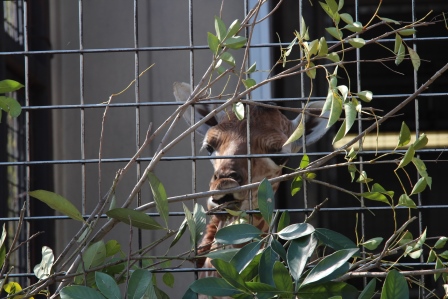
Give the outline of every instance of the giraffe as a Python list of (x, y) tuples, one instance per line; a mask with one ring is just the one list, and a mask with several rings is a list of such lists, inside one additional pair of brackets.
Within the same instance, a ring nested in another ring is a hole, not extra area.
[[(248, 154), (247, 145), (247, 117), (239, 121), (232, 111), (228, 112), (221, 111), (195, 130), (204, 137), (202, 147), (215, 159), (211, 159), (214, 170), (210, 183), (210, 191), (229, 189), (247, 184), (249, 177), (247, 159), (232, 158), (233, 155), (244, 155)], [(283, 145), (299, 124), (302, 117), (301, 113), (295, 120), (290, 120), (277, 109), (258, 106), (250, 106), (250, 154), (286, 154), (298, 152), (302, 146), (302, 138), (292, 143)], [(240, 210), (257, 209), (257, 191), (253, 190), (251, 196), (251, 204), (249, 200), (249, 191), (243, 191), (211, 196), (207, 201), (207, 210), (215, 210), (224, 207), (234, 210)], [(251, 182), (259, 182), (265, 178), (269, 179), (281, 175), (283, 167), (288, 160), (288, 156), (251, 158)], [(199, 247), (198, 254), (210, 251), (218, 246), (214, 241), (214, 237), (217, 231), (236, 220), (236, 217), (228, 215), (212, 215)], [(305, 136), (306, 144), (310, 145), (320, 139), (327, 131), (327, 118), (303, 114), (305, 118)], [(173, 86), (176, 102), (186, 102), (192, 92), (189, 84), (176, 82)], [(195, 104), (195, 120), (199, 121), (218, 106), (213, 104)], [(268, 227), (261, 217), (254, 215), (253, 224), (264, 232), (268, 232)], [(210, 257), (198, 262), (198, 268), (213, 268)], [(324, 101), (308, 103), (307, 108), (323, 109)], [(217, 276), (217, 271), (204, 271), (199, 273), (199, 278)], [(188, 124), (191, 125), (191, 118), (188, 113), (183, 115)], [(279, 183), (273, 183), (272, 187), (275, 193), (278, 188)], [(226, 158), (217, 159), (221, 156)], [(198, 298), (209, 298), (200, 296)]]

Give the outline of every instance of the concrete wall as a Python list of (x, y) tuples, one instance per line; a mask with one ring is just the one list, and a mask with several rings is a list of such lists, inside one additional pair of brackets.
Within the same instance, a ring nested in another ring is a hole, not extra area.
[[(83, 49), (133, 48), (133, 1), (111, 0), (83, 1)], [(189, 46), (189, 27), (188, 0), (138, 1), (139, 47)], [(106, 101), (111, 94), (121, 91), (135, 78), (135, 52), (83, 53), (83, 96), (85, 104), (98, 104)], [(173, 102), (172, 85), (175, 81), (190, 81), (190, 55), (189, 50), (139, 51), (140, 72), (155, 62), (154, 67), (140, 78), (140, 102)], [(104, 163), (102, 165), (100, 192), (98, 185), (98, 164), (89, 162), (85, 166), (85, 179), (82, 174), (82, 167), (79, 163), (55, 165), (55, 191), (74, 202), (88, 214), (110, 186), (117, 170), (126, 163)], [(112, 108), (108, 113), (105, 128), (102, 154), (104, 159), (132, 157), (136, 149), (136, 108)], [(53, 105), (80, 105), (81, 91), (80, 54), (54, 54), (52, 66)], [(61, 109), (54, 111), (54, 151), (56, 160), (81, 160), (82, 145), (81, 140), (81, 109)], [(78, 0), (51, 2), (51, 43), (54, 50), (79, 50)], [(174, 162), (161, 162), (155, 172), (167, 189), (168, 196), (192, 193), (192, 161), (178, 161)], [(214, 32), (213, 17), (219, 14), (221, 1), (195, 0), (193, 10), (194, 44), (205, 45), (207, 31)], [(85, 127), (85, 159), (98, 159), (101, 122), (104, 109), (84, 109)], [(153, 123), (154, 129), (174, 111), (175, 106), (160, 107), (142, 107), (139, 112), (141, 129), (139, 133), (142, 142), (149, 123)], [(57, 253), (61, 250), (81, 225), (71, 221), (60, 221), (57, 225)], [(125, 200), (135, 184), (137, 171), (134, 167), (118, 187), (116, 196), (117, 206)], [(194, 71), (196, 81), (201, 77), (211, 58), (209, 50), (195, 50), (194, 55)], [(242, 19), (243, 1), (225, 1), (223, 15), (227, 25), (235, 18)], [(208, 161), (198, 162), (197, 191), (208, 190), (208, 182), (212, 171)], [(127, 252), (130, 235), (128, 226), (120, 225), (106, 238), (118, 240)], [(169, 292), (172, 298), (179, 298), (193, 278), (193, 274), (176, 275), (176, 289)], [(191, 147), (188, 139), (169, 152), (167, 156), (191, 155)], [(125, 93), (113, 99), (115, 103), (135, 102), (134, 86)], [(147, 184), (142, 193), (142, 203), (153, 201)], [(188, 249), (188, 236), (184, 240), (170, 256)], [(150, 232), (143, 231), (144, 244), (153, 241), (158, 237)], [(176, 229), (183, 219), (179, 217), (170, 217), (171, 229)], [(145, 157), (153, 155), (158, 139), (144, 153)], [(175, 130), (174, 134), (180, 134), (187, 126), (182, 122)], [(180, 204), (170, 206), (171, 211), (183, 211)], [(163, 254), (165, 250), (157, 250), (150, 255)], [(133, 240), (136, 245), (137, 234), (134, 230)], [(85, 207), (81, 206), (85, 197)], [(147, 163), (142, 163), (143, 170)], [(86, 192), (82, 192), (84, 184)], [(193, 204), (187, 203), (191, 209)]]

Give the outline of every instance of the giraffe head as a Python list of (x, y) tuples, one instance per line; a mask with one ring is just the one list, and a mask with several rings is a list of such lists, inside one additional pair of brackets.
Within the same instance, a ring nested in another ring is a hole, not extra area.
[[(198, 133), (204, 136), (202, 148), (210, 154), (214, 170), (210, 183), (210, 190), (224, 190), (244, 185), (249, 183), (248, 160), (243, 158), (233, 158), (234, 155), (248, 155), (247, 127), (248, 123), (247, 118), (239, 121), (232, 111), (227, 112), (222, 111), (210, 119), (197, 129)], [(303, 114), (299, 114), (295, 120), (290, 120), (277, 109), (251, 105), (249, 118), (250, 122), (250, 154), (286, 154), (298, 152), (302, 146), (302, 138), (285, 146), (286, 141), (300, 123)], [(251, 182), (258, 182), (265, 178), (271, 178), (281, 175), (282, 169), (287, 161), (287, 157), (270, 157), (251, 158)], [(249, 204), (249, 191), (244, 191), (226, 194), (216, 195), (209, 198), (207, 204), (209, 210), (222, 205), (232, 209), (258, 209), (256, 189), (252, 194), (252, 205)], [(315, 116), (305, 115), (305, 138), (307, 145), (314, 143), (325, 134), (327, 119)], [(184, 102), (188, 99), (191, 93), (191, 86), (186, 83), (174, 83), (174, 94), (177, 101)], [(218, 106), (211, 104), (195, 104), (195, 120), (199, 121)], [(306, 108), (322, 108), (325, 102), (311, 102)], [(185, 121), (190, 124), (190, 116), (184, 114)], [(275, 192), (279, 186), (277, 182), (272, 186)]]

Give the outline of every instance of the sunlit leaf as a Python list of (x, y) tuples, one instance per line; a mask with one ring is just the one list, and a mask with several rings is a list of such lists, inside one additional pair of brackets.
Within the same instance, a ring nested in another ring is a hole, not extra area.
[(83, 222), (84, 220), (81, 214), (75, 206), (69, 201), (63, 197), (55, 193), (49, 191), (43, 190), (36, 190), (29, 192), (29, 195), (47, 204), (51, 208), (75, 220), (81, 221)]
[(307, 223), (296, 223), (288, 226), (283, 229), (276, 234), (281, 238), (285, 240), (290, 240), (299, 238), (310, 234), (314, 232), (314, 230), (315, 230), (313, 226)]
[(178, 230), (169, 247), (170, 248), (174, 246), (180, 239), (184, 233), (188, 225), (187, 224), (187, 219), (185, 218), (181, 224)]
[(439, 249), (443, 248), (448, 240), (448, 238), (443, 236), (444, 237), (440, 237), (437, 241), (434, 246), (434, 248)]
[(405, 29), (398, 31), (398, 35), (399, 34), (402, 36), (410, 36), (414, 34), (415, 32), (416, 34), (416, 30), (412, 28), (408, 28), (410, 29)]
[(351, 44), (349, 45), (351, 45), (356, 48), (362, 48), (366, 43), (366, 41), (362, 38), (352, 38), (347, 41)]
[(383, 194), (379, 192), (364, 192), (359, 195), (363, 196), (363, 197), (371, 200), (383, 202), (387, 204), (391, 204), (390, 203), (386, 196)]
[(346, 126), (347, 120), (345, 119), (344, 118), (343, 122), (335, 135), (333, 139), (332, 144), (334, 144), (338, 141), (342, 139), (346, 134)]
[(235, 114), (236, 117), (240, 120), (244, 119), (245, 113), (245, 109), (244, 104), (240, 103), (242, 102), (237, 102), (232, 105), (232, 109)]
[(381, 20), (387, 23), (393, 23), (397, 25), (400, 25), (400, 22), (397, 21), (389, 18), (381, 17), (380, 18)]
[(343, 36), (343, 35), (342, 31), (335, 27), (329, 27), (324, 29), (332, 36), (336, 39), (338, 40), (342, 40)]
[(291, 196), (293, 196), (302, 189), (303, 185), (303, 180), (302, 176), (299, 175), (295, 177), (294, 178), (291, 184)]
[(359, 176), (356, 182), (361, 183), (365, 183), (365, 184), (372, 181), (372, 179), (368, 177), (366, 172), (364, 171), (362, 171)]
[(417, 208), (415, 202), (406, 194), (402, 194), (399, 198), (398, 205), (403, 206), (410, 208), (414, 208), (413, 209)]
[(327, 124), (327, 128), (331, 127), (334, 123), (338, 121), (342, 112), (342, 100), (338, 97), (340, 96), (333, 96), (330, 113), (329, 119)]
[(234, 37), (230, 37), (224, 42), (224, 46), (225, 46), (231, 49), (237, 49), (241, 48), (246, 44), (247, 40), (245, 37), (239, 36), (232, 36)]
[(303, 118), (302, 117), (299, 124), (297, 127), (291, 135), (284, 144), (283, 146), (284, 146), (293, 142), (297, 140), (303, 136), (304, 130)]
[(367, 90), (366, 91), (362, 91), (355, 94), (361, 99), (361, 100), (365, 102), (369, 102), (371, 101), (373, 97), (373, 93), (371, 91)]
[(423, 134), (420, 134), (419, 138), (415, 141), (413, 145), (415, 150), (418, 150), (425, 147), (428, 142), (428, 139), (425, 133), (421, 133)]
[(193, 215), (186, 205), (183, 202), (183, 207), (185, 215), (185, 217), (188, 227), (190, 234), (191, 248), (194, 248), (198, 241), (199, 241), (199, 237), (197, 234), (196, 224), (194, 220)]
[(198, 240), (200, 240), (206, 228), (206, 213), (203, 206), (197, 203), (196, 202), (194, 207), (193, 214), (193, 220), (195, 224), (196, 235), (197, 235)]
[(399, 47), (398, 45), (398, 50), (396, 56), (395, 63), (397, 66), (404, 60), (405, 54), (405, 45), (404, 47), (403, 43), (400, 43)]
[(335, 252), (326, 256), (320, 260), (318, 264), (313, 268), (307, 276), (302, 283), (302, 286), (313, 283), (321, 283), (329, 281), (334, 279), (342, 275), (347, 272), (349, 268), (349, 264), (346, 262), (360, 249), (356, 248), (352, 248), (350, 249), (342, 249)]
[(328, 53), (328, 45), (326, 41), (325, 37), (321, 37), (319, 41), (318, 56), (326, 56)]
[(218, 231), (215, 236), (216, 243), (227, 244), (239, 244), (247, 242), (261, 235), (263, 233), (257, 228), (249, 224), (236, 224), (238, 225), (233, 225), (225, 227), (219, 230)]
[(241, 27), (241, 22), (237, 19), (235, 20), (234, 20), (230, 26), (229, 25), (228, 31), (226, 35), (226, 38), (234, 36), (240, 29)]
[(313, 252), (317, 245), (317, 239), (312, 235), (307, 235), (307, 236), (297, 239), (292, 240), (288, 248), (287, 255), (287, 263), (290, 270), (291, 276), (297, 281), (299, 280), (306, 265), (309, 257), (313, 254)]
[(402, 123), (399, 135), (399, 139), (397, 147), (405, 146), (406, 145), (410, 142), (411, 138), (411, 133), (409, 128), (404, 121)]
[(250, 74), (256, 71), (256, 62), (255, 62), (247, 69), (246, 73), (249, 74)]
[(125, 208), (117, 208), (106, 212), (106, 215), (110, 217), (132, 226), (142, 229), (155, 230), (164, 229), (159, 223), (149, 216), (142, 212), (131, 209)]
[(409, 299), (409, 291), (406, 278), (396, 270), (392, 269), (387, 275), (382, 289), (381, 295), (381, 299)]
[(220, 55), (220, 59), (221, 59), (227, 63), (232, 66), (235, 66), (235, 60), (233, 56), (233, 55), (228, 52), (225, 52)]
[(349, 24), (352, 24), (354, 21), (351, 15), (347, 13), (342, 13), (341, 15), (340, 13), (340, 17), (345, 23)]
[(347, 134), (350, 129), (353, 125), (356, 119), (357, 113), (356, 107), (354, 103), (353, 102), (349, 102), (346, 104), (344, 104), (344, 107), (346, 123), (345, 134)]
[(326, 56), (326, 57), (333, 62), (338, 63), (336, 62), (340, 62), (340, 58), (338, 54), (334, 52), (330, 53)]
[(397, 169), (405, 167), (405, 166), (411, 162), (415, 154), (415, 151), (413, 145), (410, 145), (408, 149), (403, 157), (400, 161), (399, 165), (398, 165)]
[(256, 85), (256, 81), (254, 79), (250, 78), (248, 79), (243, 79), (242, 81), (244, 85), (246, 88), (247, 89), (248, 89)]
[(420, 67), (421, 61), (419, 56), (416, 51), (409, 47), (407, 47), (413, 67), (415, 71), (418, 71), (419, 67)]
[(41, 262), (34, 267), (34, 273), (38, 279), (45, 279), (49, 277), (50, 276), (52, 267), (54, 262), (54, 257), (52, 249), (46, 246), (42, 246), (42, 258)]
[[(0, 96), (0, 109), (1, 109), (8, 113), (11, 117), (17, 117), (21, 114), (22, 108), (20, 104), (16, 99), (9, 97), (4, 96)], [(1, 110), (0, 111), (1, 114)]]
[(316, 228), (314, 234), (319, 240), (321, 242), (327, 246), (335, 250), (354, 248), (357, 248), (356, 244), (344, 235), (329, 229), (321, 228)]
[(300, 30), (300, 35), (301, 39), (305, 40), (309, 40), (308, 29), (308, 27), (307, 27), (304, 19), (302, 15), (301, 17)]
[(309, 66), (307, 67), (309, 67), (306, 71), (307, 76), (312, 79), (315, 79), (317, 71), (316, 68), (312, 68), (316, 65), (312, 62), (309, 62)]
[(394, 49), (394, 53), (397, 54), (399, 50), (399, 48), (402, 43), (402, 39), (400, 35), (396, 34), (395, 36)]
[(219, 43), (220, 43), (218, 38), (214, 35), (212, 33), (208, 32), (207, 39), (208, 45), (210, 49), (213, 53), (213, 54), (217, 55), (219, 50)]
[[(253, 242), (245, 245), (244, 247), (237, 251), (231, 259), (230, 262), (235, 268), (238, 272), (241, 272), (250, 261), (256, 256), (262, 245), (262, 243), (260, 242)], [(220, 250), (216, 252), (223, 251), (221, 250)]]
[(357, 33), (362, 32), (364, 28), (363, 27), (362, 23), (358, 22), (353, 22), (352, 24), (348, 24), (345, 26), (343, 28), (355, 33)]
[(380, 245), (383, 240), (383, 238), (381, 237), (377, 237), (370, 239), (360, 244), (362, 245), (369, 250), (374, 250)]
[(437, 256), (436, 252), (435, 251), (431, 249), (429, 254), (428, 256), (427, 263), (431, 263), (434, 262)]
[(151, 172), (149, 172), (148, 175), (148, 179), (156, 206), (157, 210), (164, 221), (165, 222), (165, 226), (168, 227), (168, 215), (169, 211), (167, 195), (165, 189), (163, 185), (157, 177)]
[(24, 87), (24, 85), (16, 81), (8, 79), (4, 80), (1, 80), (0, 83), (0, 94), (11, 92), (18, 90)]
[(223, 41), (224, 37), (226, 36), (227, 30), (225, 25), (223, 21), (217, 16), (215, 16), (215, 21), (214, 23), (215, 27), (216, 35), (219, 41)]
[(425, 189), (427, 185), (427, 183), (426, 179), (422, 177), (422, 178), (419, 179), (412, 190), (411, 195), (417, 194), (423, 192)]

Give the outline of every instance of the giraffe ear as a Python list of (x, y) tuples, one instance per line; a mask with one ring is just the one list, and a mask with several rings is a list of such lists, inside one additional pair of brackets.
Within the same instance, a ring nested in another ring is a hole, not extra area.
[[(212, 110), (216, 108), (214, 104), (194, 104), (194, 123), (192, 123), (191, 112), (192, 108), (188, 108), (183, 115), (184, 119), (187, 123), (190, 126), (199, 121), (209, 114)], [(173, 85), (174, 96), (175, 96), (177, 102), (186, 102), (189, 98), (192, 92), (191, 86), (187, 83), (181, 82), (175, 82)], [(212, 117), (203, 124), (196, 129), (196, 132), (204, 137), (209, 128), (218, 124), (218, 120), (217, 117)], [(206, 97), (206, 95), (202, 95), (199, 97)], [(218, 118), (220, 115), (218, 113)]]
[[(301, 114), (297, 118), (291, 121), (293, 130), (299, 125), (303, 115), (305, 118), (305, 134), (305, 139), (306, 145), (310, 145), (321, 139), (328, 130), (327, 125), (328, 121), (329, 111), (324, 112), (320, 117), (321, 111), (312, 111)], [(298, 152), (302, 148), (303, 144), (303, 137), (297, 140), (291, 144), (291, 152)], [(322, 109), (324, 105), (325, 101), (315, 101), (317, 102), (312, 102), (306, 105), (305, 109), (307, 108)]]

